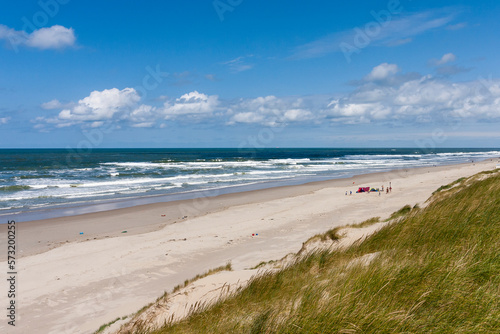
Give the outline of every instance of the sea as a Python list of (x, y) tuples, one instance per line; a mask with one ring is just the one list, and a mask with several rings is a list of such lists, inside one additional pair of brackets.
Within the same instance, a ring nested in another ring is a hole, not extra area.
[(213, 149), (96, 149), (82, 152), (66, 149), (0, 149), (0, 223), (6, 223), (7, 219), (34, 220), (106, 210), (142, 204), (258, 189), (323, 180), (349, 177), (354, 175), (405, 168), (455, 164), (500, 157), (500, 149), (443, 148), (437, 149), (397, 148), (279, 148), (258, 149), (217, 148)]

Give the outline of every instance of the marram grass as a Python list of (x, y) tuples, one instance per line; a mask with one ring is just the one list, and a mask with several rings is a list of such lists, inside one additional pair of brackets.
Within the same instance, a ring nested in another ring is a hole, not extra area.
[(255, 279), (244, 289), (230, 298), (209, 307), (198, 310), (181, 322), (169, 324), (151, 333), (407, 333), (500, 333), (500, 176), (498, 172), (461, 180), (433, 195), (427, 208), (405, 208), (396, 221), (365, 240), (343, 251), (331, 252), (315, 252), (279, 272), (269, 273)]

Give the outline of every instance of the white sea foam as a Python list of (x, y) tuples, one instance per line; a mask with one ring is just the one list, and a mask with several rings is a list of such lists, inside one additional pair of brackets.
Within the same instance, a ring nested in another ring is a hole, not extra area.
[(269, 161), (274, 164), (283, 164), (287, 165), (289, 164), (294, 165), (298, 163), (308, 163), (312, 161), (308, 158), (296, 159), (288, 158), (286, 159), (270, 159)]

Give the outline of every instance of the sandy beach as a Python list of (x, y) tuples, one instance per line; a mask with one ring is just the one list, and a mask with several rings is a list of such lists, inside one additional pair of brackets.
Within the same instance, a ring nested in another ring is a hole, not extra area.
[[(263, 261), (279, 259), (290, 253), (299, 251), (303, 242), (312, 236), (334, 227), (361, 222), (369, 218), (379, 216), (383, 219), (406, 204), (424, 206), (425, 202), (436, 189), (457, 179), (495, 168), (499, 159), (490, 159), (486, 161), (458, 165), (396, 170), (391, 172), (367, 174), (345, 179), (341, 179), (216, 196), (216, 192), (207, 192), (207, 197), (191, 200), (151, 204), (109, 211), (30, 222), (16, 222), (18, 287), (16, 328), (7, 325), (7, 320), (0, 322), (0, 333), (92, 333), (101, 325), (120, 317), (131, 314), (195, 275), (230, 262), (235, 271), (214, 276), (211, 280), (220, 285), (235, 278), (229, 276), (240, 275), (242, 283), (257, 272), (248, 270)], [(392, 193), (354, 193), (361, 186), (386, 187), (391, 183)], [(0, 249), (7, 249), (6, 224), (0, 224)], [(0, 266), (7, 269), (6, 252), (1, 252)], [(6, 280), (2, 280), (1, 291), (8, 291)]]

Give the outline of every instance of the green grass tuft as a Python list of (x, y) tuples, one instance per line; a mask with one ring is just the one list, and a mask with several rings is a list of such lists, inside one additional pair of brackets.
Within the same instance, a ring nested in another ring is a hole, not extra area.
[(380, 222), (380, 217), (373, 217), (371, 218), (366, 220), (362, 222), (361, 223), (348, 225), (348, 227), (356, 228), (360, 228), (367, 227), (369, 226)]
[(231, 263), (227, 263), (226, 265), (211, 269), (206, 272), (202, 274), (199, 274), (194, 277), (190, 279), (185, 280), (183, 285), (179, 285), (175, 286), (172, 292), (173, 293), (175, 293), (179, 291), (179, 290), (200, 279), (216, 273), (218, 272), (225, 271), (231, 271), (232, 267)]
[(106, 324), (100, 326), (98, 330), (93, 333), (96, 334), (103, 332), (106, 328), (110, 326), (121, 319), (120, 317), (119, 317), (114, 320)]
[(394, 220), (405, 216), (412, 211), (412, 207), (410, 205), (406, 205), (394, 213), (391, 214), (391, 215), (386, 221)]

